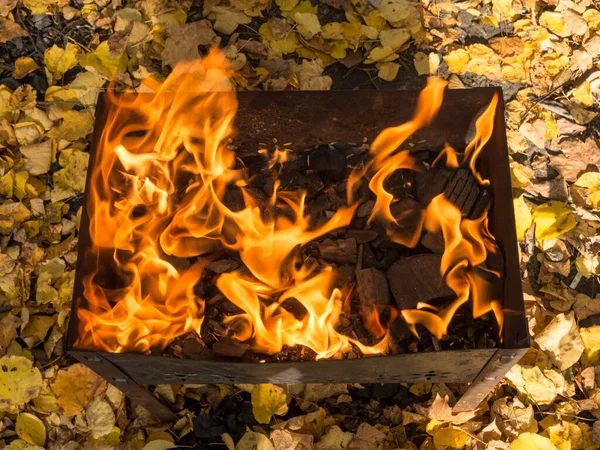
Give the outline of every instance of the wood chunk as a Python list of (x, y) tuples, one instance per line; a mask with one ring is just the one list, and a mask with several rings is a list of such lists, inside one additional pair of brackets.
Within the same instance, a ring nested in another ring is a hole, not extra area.
[(371, 200), (370, 200), (363, 203), (357, 208), (356, 213), (356, 217), (361, 218), (366, 217), (370, 215), (373, 208), (375, 204), (375, 202)]
[(476, 200), (472, 209), (468, 217), (472, 219), (478, 218), (487, 210), (489, 209), (492, 201), (491, 194), (487, 189), (482, 189), (480, 194)]
[(387, 273), (387, 277), (390, 284), (392, 294), (398, 305), (401, 309), (408, 309), (415, 308), (418, 302), (428, 302), (434, 299), (453, 295), (454, 293), (444, 282), (440, 273), (441, 255), (435, 254), (418, 255), (410, 256), (399, 261), (392, 266)]
[(212, 349), (216, 355), (230, 357), (239, 358), (243, 356), (246, 351), (250, 348), (249, 345), (235, 341), (226, 341), (222, 340), (214, 343)]
[(376, 239), (379, 235), (378, 233), (372, 230), (364, 230), (348, 229), (345, 234), (346, 237), (355, 239), (358, 244), (362, 244), (365, 243), (370, 242)]
[[(452, 176), (453, 172), (449, 170), (445, 169), (439, 169), (434, 172), (431, 180), (424, 192), (423, 196), (420, 200), (421, 204), (425, 206), (429, 204), (433, 198), (443, 192)], [(417, 177), (417, 182), (418, 182), (421, 177)]]
[(199, 336), (195, 333), (190, 333), (185, 339), (182, 345), (182, 354), (189, 358), (195, 359), (199, 358), (206, 348), (205, 344)]
[(451, 180), (446, 187), (444, 191), (445, 197), (459, 208), (462, 214), (466, 216), (472, 209), (480, 190), (477, 181), (470, 171), (466, 169), (460, 169), (455, 172)]
[(218, 274), (221, 274), (225, 272), (228, 272), (235, 269), (239, 266), (238, 262), (228, 259), (223, 259), (221, 260), (214, 261), (207, 266), (207, 269), (212, 271)]
[(439, 254), (443, 254), (445, 247), (445, 243), (444, 238), (442, 233), (438, 231), (434, 232), (426, 232), (421, 239), (421, 244), (430, 250), (434, 253)]
[(328, 239), (323, 242), (318, 244), (319, 252), (324, 259), (341, 263), (356, 263), (357, 259), (357, 249), (356, 240), (352, 238), (348, 239), (342, 239), (334, 241)]
[(356, 271), (357, 288), (361, 304), (364, 314), (369, 314), (375, 306), (380, 314), (390, 302), (389, 290), (386, 276), (380, 271), (374, 268), (368, 268)]

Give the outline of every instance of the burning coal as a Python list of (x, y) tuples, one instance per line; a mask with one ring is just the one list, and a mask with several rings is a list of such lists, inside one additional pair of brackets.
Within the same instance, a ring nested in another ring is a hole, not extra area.
[[(455, 205), (439, 194), (425, 208), (411, 211), (411, 227), (391, 211), (396, 199), (385, 187), (385, 180), (397, 170), (419, 170), (419, 165), (402, 146), (413, 133), (431, 123), (441, 106), (446, 82), (432, 77), (419, 97), (416, 110), (411, 121), (382, 131), (370, 147), (370, 163), (351, 173), (347, 183), (347, 204), (317, 226), (306, 212), (306, 193), (281, 191), (276, 180), (272, 196), (265, 200), (252, 194), (248, 172), (236, 166), (236, 152), (229, 147), (237, 103), (224, 56), (215, 51), (202, 60), (180, 64), (164, 83), (145, 81), (145, 91), (152, 90), (156, 95), (109, 95), (114, 105), (100, 137), (95, 166), (91, 169), (87, 208), (90, 220), (91, 254), (97, 262), (97, 268), (83, 278), (85, 301), (80, 302), (77, 347), (115, 352), (145, 351), (166, 346), (171, 339), (192, 331), (201, 332), (205, 303), (194, 291), (215, 251), (225, 250), (238, 253), (244, 267), (218, 276), (216, 286), (225, 297), (243, 311), (223, 320), (233, 338), (250, 344), (254, 352), (276, 354), (286, 346), (302, 345), (313, 350), (319, 358), (329, 358), (357, 348), (364, 354), (386, 353), (389, 341), (389, 324), (381, 320), (376, 309), (370, 312), (365, 325), (380, 340), (371, 346), (336, 331), (344, 306), (344, 293), (336, 285), (337, 272), (333, 266), (316, 268), (301, 259), (299, 249), (317, 238), (349, 225), (359, 204), (355, 194), (361, 183), (367, 183), (376, 201), (368, 221), (383, 225), (390, 240), (407, 247), (415, 247), (423, 230), (442, 232), (445, 246), (441, 267), (442, 276), (457, 298), (441, 310), (424, 303), (391, 316), (391, 320), (405, 320), (416, 335), (417, 323), (442, 338), (458, 308), (471, 300), (474, 318), (493, 311), (501, 328), (502, 312), (499, 301), (492, 298), (489, 280), (481, 278), (488, 254), (495, 252), (494, 240), (487, 227), (487, 213), (473, 220), (465, 219)], [(436, 162), (445, 158), (447, 166), (468, 165), (481, 185), (487, 183), (476, 171), (476, 160), (491, 135), (497, 98), (477, 120), (475, 137), (462, 155), (447, 146)], [(240, 189), (243, 197), (243, 208), (228, 208), (224, 199), (230, 188)], [(286, 160), (286, 152), (276, 151), (271, 157), (270, 167)], [(291, 303), (302, 305), (303, 314), (292, 313)], [(119, 279), (118, 287), (105, 281)]]

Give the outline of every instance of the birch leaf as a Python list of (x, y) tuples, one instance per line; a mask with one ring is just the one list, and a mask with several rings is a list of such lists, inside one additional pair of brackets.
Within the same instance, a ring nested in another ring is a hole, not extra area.
[(284, 415), (288, 412), (287, 397), (283, 389), (272, 384), (258, 384), (254, 386), (251, 395), (251, 401), (253, 409), (253, 413), (256, 419), (260, 423), (267, 424), (270, 422), (272, 415)]

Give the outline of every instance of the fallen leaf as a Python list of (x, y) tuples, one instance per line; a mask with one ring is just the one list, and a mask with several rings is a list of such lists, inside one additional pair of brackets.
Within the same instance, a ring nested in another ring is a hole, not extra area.
[(596, 172), (588, 172), (581, 175), (573, 185), (583, 188), (587, 190), (588, 197), (594, 209), (600, 209), (600, 173)]
[(32, 414), (28, 413), (20, 413), (17, 417), (15, 429), (18, 436), (25, 441), (33, 445), (43, 447), (46, 442), (46, 429), (43, 422), (39, 418)]
[(555, 146), (551, 148), (562, 153), (553, 157), (552, 166), (558, 170), (565, 179), (570, 182), (575, 182), (581, 173), (587, 169), (588, 164), (595, 165), (600, 167), (600, 147), (598, 143), (592, 136), (583, 141), (577, 138), (571, 137), (562, 140)]
[(513, 204), (514, 208), (517, 236), (518, 240), (524, 240), (525, 233), (529, 228), (531, 224), (532, 220), (532, 216), (529, 208), (524, 200), (523, 195), (520, 195), (519, 197), (513, 200)]
[(20, 25), (11, 20), (0, 17), (0, 44), (8, 42), (14, 39), (19, 37), (23, 37), (28, 35), (27, 31), (23, 29)]
[(300, 66), (299, 76), (300, 86), (300, 90), (330, 90), (332, 83), (332, 78), (326, 75), (322, 75), (323, 69), (323, 63), (318, 59), (314, 60), (304, 60)]
[(422, 52), (417, 52), (414, 56), (414, 64), (417, 71), (418, 75), (434, 75), (437, 71), (440, 63), (439, 56), (435, 53), (431, 53), (428, 55)]
[(321, 31), (321, 25), (318, 18), (316, 14), (312, 13), (305, 13), (299, 12), (291, 15), (292, 19), (296, 22), (298, 31), (305, 39), (312, 39), (314, 35)]
[(461, 74), (466, 73), (468, 64), (470, 58), (468, 52), (464, 49), (460, 49), (454, 50), (449, 53), (443, 57), (444, 61), (448, 64), (448, 70), (452, 73), (457, 74)]
[(267, 424), (270, 422), (272, 415), (284, 415), (288, 412), (287, 397), (283, 389), (272, 384), (256, 384), (252, 390), (251, 399), (253, 413), (256, 419), (260, 423)]
[(314, 403), (327, 398), (334, 397), (339, 395), (348, 393), (348, 384), (307, 384), (304, 390), (303, 397), (305, 401), (309, 402)]
[(52, 10), (60, 8), (65, 6), (69, 4), (69, 0), (22, 0), (22, 4), (31, 11), (31, 13), (35, 15), (40, 14), (51, 14)]
[(524, 45), (522, 40), (517, 37), (509, 37), (503, 36), (493, 38), (488, 41), (489, 46), (497, 53), (503, 57), (512, 56), (518, 55), (522, 53), (524, 49)]
[(556, 385), (549, 379), (542, 372), (538, 367), (524, 366), (517, 364), (511, 368), (506, 376), (509, 381), (522, 393), (530, 398), (536, 405), (547, 405), (552, 404), (558, 395), (558, 391)]
[(453, 413), (452, 408), (449, 404), (449, 397), (447, 396), (442, 397), (438, 394), (436, 394), (435, 398), (430, 406), (426, 408), (420, 405), (415, 405), (416, 411), (432, 420), (436, 420), (444, 422), (450, 422), (456, 424), (462, 424), (467, 422), (473, 418), (478, 414), (477, 410)]
[(295, 433), (288, 430), (273, 430), (270, 434), (270, 439), (274, 446), (274, 450), (300, 450), (313, 448), (313, 442), (314, 438), (312, 435)]
[(31, 360), (21, 356), (5, 356), (0, 359), (0, 411), (6, 411), (12, 414), (16, 413), (23, 405), (38, 395), (42, 385), (42, 379), (40, 371), (34, 367)]
[(341, 428), (336, 425), (330, 427), (327, 432), (323, 435), (315, 445), (315, 449), (320, 450), (346, 450), (354, 437), (353, 433), (347, 432), (342, 431)]
[(160, 440), (155, 440), (151, 441), (144, 445), (145, 446), (141, 449), (143, 450), (165, 450), (172, 449), (177, 447), (174, 443), (166, 440), (162, 440), (158, 439)]
[[(17, 336), (17, 330), (22, 322), (20, 318), (16, 316), (9, 312), (0, 321), (0, 355), (4, 355), (8, 347), (14, 340)], [(0, 271), (0, 277), (7, 274)], [(0, 258), (4, 255), (0, 254)], [(11, 269), (9, 272), (13, 270)]]
[(106, 82), (106, 78), (100, 74), (96, 72), (85, 71), (78, 74), (73, 81), (66, 86), (67, 89), (75, 93), (80, 103), (84, 106), (91, 106), (96, 105), (99, 93)]
[(565, 202), (553, 201), (548, 203), (540, 205), (534, 208), (532, 216), (534, 222), (536, 226), (536, 239), (541, 240), (552, 239), (561, 235), (573, 229), (576, 225), (576, 220), (574, 215)]
[(386, 439), (386, 434), (377, 429), (377, 428), (366, 423), (361, 423), (358, 428), (353, 439), (349, 445), (348, 449), (365, 450), (377, 450), (379, 444)]
[(380, 16), (389, 22), (398, 22), (402, 20), (407, 19), (411, 15), (412, 6), (410, 2), (406, 0), (382, 0), (379, 6), (379, 10)]
[(81, 412), (97, 394), (105, 392), (106, 388), (106, 382), (95, 374), (92, 370), (81, 364), (77, 363), (59, 371), (53, 386), (53, 390), (57, 397), (58, 403), (63, 409), (66, 416), (73, 416)]
[(383, 30), (379, 33), (380, 42), (383, 47), (387, 47), (391, 48), (395, 50), (400, 49), (411, 38), (411, 34), (409, 30), (402, 28), (389, 29)]
[(577, 362), (583, 353), (585, 348), (576, 323), (573, 311), (567, 315), (563, 314), (557, 315), (544, 330), (535, 337), (535, 341), (539, 346), (550, 358), (557, 367), (562, 371), (567, 369)]
[(16, 6), (18, 2), (18, 0), (0, 0), (0, 17), (6, 17)]
[(240, 24), (248, 24), (253, 20), (242, 12), (233, 10), (223, 6), (213, 6), (211, 10), (211, 15), (208, 17), (214, 18), (215, 22), (213, 26), (215, 30), (228, 35), (232, 34)]
[(522, 435), (518, 436), (518, 438), (509, 445), (509, 450), (556, 450), (556, 448), (552, 442), (547, 438), (536, 434), (530, 433), (523, 433)]
[(94, 439), (101, 439), (106, 437), (112, 430), (116, 420), (115, 416), (111, 407), (106, 401), (98, 397), (94, 397), (86, 407), (86, 420), (89, 428)]
[(52, 151), (52, 140), (47, 140), (37, 144), (33, 144), (19, 147), (20, 152), (28, 159), (23, 168), (28, 171), (32, 175), (38, 175), (47, 173), (50, 169), (51, 165)]
[(165, 47), (162, 53), (163, 65), (169, 65), (173, 68), (179, 61), (191, 60), (199, 58), (198, 45), (206, 46), (211, 44), (216, 37), (209, 20), (203, 20), (186, 24), (180, 27), (168, 29), (168, 37), (165, 42)]
[(582, 327), (580, 330), (580, 334), (585, 348), (585, 352), (581, 360), (584, 367), (588, 367), (596, 365), (600, 362), (600, 325), (596, 326), (588, 327)]
[(236, 450), (274, 450), (273, 444), (271, 442), (264, 434), (258, 433), (248, 430), (242, 437), (235, 447)]
[(436, 450), (444, 450), (448, 448), (463, 448), (467, 443), (469, 439), (469, 435), (464, 430), (457, 426), (450, 424), (446, 426), (438, 428), (433, 434), (433, 440)]
[(397, 76), (400, 66), (399, 64), (391, 62), (386, 62), (388, 63), (383, 63), (378, 66), (378, 77), (386, 81), (393, 81)]
[(564, 18), (562, 13), (558, 12), (549, 11), (545, 11), (540, 15), (539, 21), (540, 25), (545, 27), (553, 33), (561, 37), (567, 37), (571, 35), (571, 32), (566, 27)]
[[(112, 78), (116, 73), (125, 72), (129, 60), (125, 49), (116, 55), (112, 54), (108, 41), (102, 41), (93, 52), (81, 55), (78, 59), (79, 64), (84, 67), (90, 67), (97, 71), (108, 78)], [(188, 35), (185, 40), (189, 39)]]
[(78, 61), (79, 48), (75, 45), (71, 43), (68, 43), (64, 49), (54, 45), (46, 50), (44, 53), (44, 62), (46, 71), (48, 75), (49, 81), (56, 81), (60, 80), (63, 74), (76, 65), (77, 65)]
[(34, 60), (30, 57), (19, 57), (15, 62), (15, 69), (12, 74), (13, 78), (20, 79), (40, 68)]

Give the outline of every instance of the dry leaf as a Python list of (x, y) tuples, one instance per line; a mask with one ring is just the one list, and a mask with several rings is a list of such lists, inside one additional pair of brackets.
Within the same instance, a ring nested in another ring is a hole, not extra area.
[(522, 435), (518, 436), (518, 438), (509, 445), (509, 450), (556, 450), (556, 448), (552, 442), (548, 438), (538, 435), (531, 433), (523, 433)]
[(412, 6), (410, 2), (406, 0), (381, 0), (379, 7), (380, 16), (389, 22), (398, 22), (408, 18), (411, 14)]
[(6, 411), (13, 414), (17, 412), (19, 408), (39, 394), (42, 384), (42, 379), (40, 371), (34, 367), (31, 360), (21, 356), (0, 357), (0, 411)]
[(273, 430), (270, 434), (270, 439), (274, 446), (274, 450), (301, 450), (313, 448), (313, 443), (314, 437), (311, 435), (294, 433), (288, 430)]
[(86, 407), (86, 420), (91, 433), (94, 439), (102, 439), (109, 435), (112, 430), (116, 420), (115, 416), (111, 407), (106, 401), (98, 397), (94, 397)]
[(517, 236), (518, 240), (523, 240), (525, 233), (529, 228), (531, 224), (532, 220), (532, 216), (529, 208), (524, 200), (523, 195), (520, 195), (519, 197), (513, 200), (514, 211), (515, 215), (516, 228)]
[(6, 17), (16, 6), (18, 2), (18, 0), (0, 0), (0, 17)]
[(377, 450), (380, 443), (384, 441), (387, 436), (376, 428), (366, 423), (361, 423), (358, 428), (353, 439), (350, 443), (347, 449), (354, 450)]
[(544, 330), (535, 337), (536, 342), (542, 350), (546, 352), (555, 365), (562, 371), (567, 369), (577, 362), (583, 353), (585, 348), (576, 323), (573, 311), (567, 315), (563, 314), (557, 315)]
[[(125, 72), (128, 62), (128, 56), (124, 49), (115, 55), (111, 50), (108, 41), (102, 41), (92, 53), (81, 55), (78, 59), (81, 66), (85, 67), (92, 68), (106, 77), (111, 78), (116, 74), (120, 72)], [(185, 39), (189, 39), (188, 35)]]
[(272, 384), (256, 384), (252, 390), (251, 399), (253, 413), (256, 419), (260, 423), (267, 424), (270, 422), (272, 415), (284, 415), (288, 412), (287, 397), (283, 389)]
[(442, 397), (437, 393), (432, 404), (428, 408), (418, 405), (414, 405), (418, 412), (430, 419), (445, 422), (450, 422), (456, 424), (462, 424), (467, 422), (473, 418), (478, 414), (478, 410), (471, 411), (467, 411), (454, 414), (452, 408), (449, 404), (449, 397), (447, 396)]
[(561, 235), (573, 229), (576, 225), (576, 220), (574, 215), (565, 202), (553, 201), (548, 203), (540, 205), (534, 208), (532, 216), (534, 222), (536, 226), (536, 238), (539, 240), (552, 239)]
[(59, 404), (67, 416), (73, 416), (84, 410), (94, 396), (96, 396), (106, 391), (106, 382), (95, 374), (92, 370), (81, 364), (77, 363), (67, 368), (59, 371), (53, 386), (53, 390), (57, 397)]
[(322, 75), (323, 67), (322, 61), (318, 59), (313, 61), (305, 60), (304, 59), (300, 67), (299, 75), (300, 87), (301, 90), (329, 90), (332, 84), (332, 80), (330, 76)]
[(235, 450), (274, 450), (273, 444), (271, 442), (264, 434), (258, 433), (248, 430), (236, 445)]
[(443, 57), (444, 61), (448, 64), (448, 69), (451, 73), (458, 74), (462, 74), (466, 72), (470, 57), (465, 49), (458, 49), (452, 51)]
[(28, 57), (19, 57), (15, 62), (15, 69), (12, 75), (14, 79), (20, 79), (24, 77), (34, 71), (40, 68), (37, 64), (32, 58)]
[(144, 450), (165, 450), (172, 449), (177, 447), (174, 443), (166, 440), (162, 440), (158, 439), (157, 440), (153, 440), (144, 445), (145, 446), (141, 449)]
[(390, 62), (386, 62), (388, 63), (383, 63), (378, 66), (378, 77), (386, 81), (393, 81), (397, 76), (400, 66), (398, 63)]
[(32, 175), (40, 175), (48, 172), (51, 166), (52, 150), (52, 140), (47, 140), (37, 144), (21, 146), (19, 150), (27, 160), (26, 164), (24, 165), (24, 169), (28, 171)]
[(25, 441), (33, 445), (43, 447), (46, 442), (46, 429), (42, 421), (34, 415), (29, 413), (20, 413), (17, 417), (15, 429), (18, 436)]
[(291, 15), (292, 19), (296, 22), (298, 31), (305, 39), (312, 39), (314, 35), (321, 31), (321, 25), (318, 18), (316, 14), (310, 13), (305, 13), (299, 12)]
[(214, 29), (222, 33), (229, 35), (235, 31), (240, 24), (248, 24), (253, 20), (242, 12), (232, 10), (226, 7), (220, 6), (212, 6), (210, 18), (215, 18)]
[(323, 435), (315, 445), (315, 450), (346, 450), (354, 437), (352, 433), (343, 431), (336, 425), (334, 425)]
[(18, 24), (13, 21), (0, 17), (0, 44), (8, 42), (14, 39), (19, 37), (23, 37), (28, 35), (27, 31), (25, 30)]
[(44, 56), (44, 62), (46, 71), (48, 75), (49, 81), (56, 81), (60, 80), (63, 74), (76, 65), (77, 65), (78, 61), (79, 48), (75, 45), (71, 43), (68, 43), (64, 49), (54, 45), (45, 51)]
[(216, 37), (209, 21), (205, 20), (190, 23), (179, 27), (170, 29), (165, 43), (165, 47), (162, 53), (163, 65), (169, 65), (173, 68), (179, 61), (192, 60), (200, 57), (198, 50), (198, 45), (206, 46), (211, 44)]

